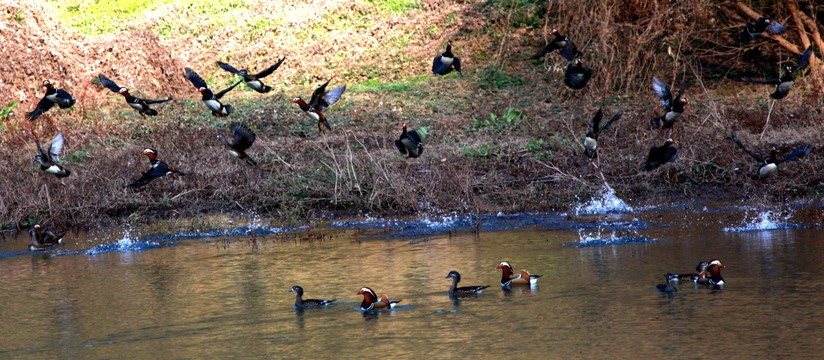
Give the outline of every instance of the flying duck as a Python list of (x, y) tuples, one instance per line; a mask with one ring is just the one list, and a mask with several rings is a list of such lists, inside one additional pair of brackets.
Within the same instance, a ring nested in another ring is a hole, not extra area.
[(785, 66), (785, 72), (779, 79), (771, 80), (755, 80), (748, 78), (742, 77), (740, 81), (755, 83), (777, 85), (776, 90), (769, 96), (776, 100), (785, 98), (787, 96), (793, 85), (795, 76), (799, 71), (805, 67), (812, 54), (812, 46), (803, 53), (798, 62), (798, 65), (794, 68), (789, 65)]
[(677, 157), (679, 151), (676, 147), (672, 146), (676, 142), (672, 139), (667, 139), (662, 146), (652, 147), (649, 152), (647, 160), (642, 166), (642, 170), (649, 171), (655, 169), (668, 162), (674, 161)]
[(707, 266), (706, 271), (706, 276), (698, 279), (697, 284), (716, 286), (723, 286), (725, 282), (721, 274), (721, 269), (727, 267), (719, 261), (720, 260), (715, 259), (710, 262)]
[(747, 149), (737, 137), (735, 132), (731, 132), (731, 137), (735, 144), (754, 159), (760, 164), (757, 174), (759, 178), (763, 179), (768, 177), (776, 172), (778, 168), (777, 165), (784, 162), (800, 159), (810, 153), (812, 146), (803, 146), (792, 151), (792, 152), (782, 159), (777, 158), (779, 151), (774, 147), (770, 150), (770, 155), (766, 158), (759, 156)]
[(29, 247), (29, 251), (38, 251), (45, 250), (48, 248), (62, 243), (62, 240), (66, 233), (65, 231), (63, 232), (56, 233), (47, 230), (43, 231), (40, 224), (36, 224), (29, 230), (32, 238)]
[(331, 128), (323, 113), (327, 110), (329, 106), (335, 104), (346, 89), (346, 85), (341, 86), (328, 91), (326, 91), (326, 87), (331, 80), (331, 79), (316, 89), (314, 91), (308, 104), (300, 97), (293, 98), (290, 102), (297, 104), (304, 113), (312, 119), (318, 122), (318, 128), (321, 133), (324, 125), (329, 131)]
[(145, 155), (149, 158), (151, 165), (150, 169), (143, 173), (141, 177), (133, 182), (127, 185), (129, 187), (141, 187), (158, 178), (163, 176), (170, 175), (175, 179), (178, 179), (178, 175), (185, 175), (185, 173), (176, 170), (171, 166), (160, 160), (157, 160), (157, 151), (151, 148), (147, 148), (141, 152), (141, 155)]
[(448, 293), (450, 297), (460, 297), (465, 296), (480, 295), (484, 289), (490, 286), (477, 286), (457, 287), (458, 283), (460, 282), (461, 278), (460, 274), (455, 270), (449, 272), (445, 278), (452, 278), (452, 283), (449, 289)]
[(765, 31), (770, 34), (777, 35), (784, 33), (787, 28), (776, 21), (763, 17), (761, 17), (754, 22), (752, 20), (748, 20), (741, 35), (741, 39), (746, 42), (754, 40), (758, 37), (763, 35)]
[(234, 67), (228, 64), (218, 61), (217, 63), (219, 67), (233, 74), (242, 76), (244, 81), (248, 87), (259, 93), (268, 93), (273, 88), (262, 83), (261, 79), (271, 74), (282, 64), (286, 57), (282, 57), (277, 63), (262, 71), (256, 74), (250, 74), (246, 69), (238, 70)]
[(221, 117), (228, 116), (233, 110), (232, 106), (222, 104), (219, 100), (236, 86), (243, 82), (242, 80), (217, 93), (213, 93), (208, 87), (205, 81), (193, 70), (187, 67), (185, 71), (187, 77), (197, 90), (202, 96), (202, 101), (214, 116)]
[(452, 50), (452, 42), (450, 39), (447, 43), (447, 47), (445, 52), (441, 54), (436, 56), (433, 60), (432, 72), (436, 75), (445, 75), (455, 70), (462, 76), (461, 65), (461, 61), (458, 57), (453, 55)]
[(684, 111), (684, 105), (689, 103), (687, 99), (682, 97), (684, 85), (683, 80), (679, 86), (679, 90), (677, 96), (673, 97), (669, 87), (662, 82), (655, 75), (652, 79), (652, 87), (656, 96), (662, 100), (662, 103), (665, 113), (663, 117), (657, 117), (652, 119), (651, 122), (652, 127), (660, 130), (672, 128), (672, 127), (675, 122), (681, 115)]
[(696, 267), (696, 273), (670, 273), (664, 274), (668, 281), (675, 282), (687, 282), (685, 281), (696, 282), (700, 278), (706, 276), (706, 270), (708, 263), (704, 261), (700, 261)]
[(359, 308), (363, 311), (368, 311), (376, 309), (390, 309), (395, 307), (401, 300), (390, 300), (387, 296), (383, 294), (379, 297), (377, 295), (371, 288), (367, 287), (362, 287), (357, 293), (356, 295), (363, 295), (363, 300)]
[(407, 123), (402, 123), (402, 132), (398, 140), (395, 140), (395, 145), (402, 156), (408, 154), (408, 158), (417, 158), (422, 154), (424, 149), (421, 138), (416, 130), (407, 131)]
[(46, 92), (43, 98), (38, 103), (35, 109), (31, 112), (26, 113), (26, 118), (31, 121), (36, 119), (45, 113), (56, 104), (62, 109), (69, 108), (77, 102), (69, 93), (62, 89), (58, 89), (53, 86), (49, 80), (44, 80), (41, 86), (46, 88)]
[(304, 291), (302, 287), (298, 286), (294, 286), (288, 291), (296, 293), (295, 307), (300, 308), (306, 308), (321, 307), (329, 305), (333, 303), (335, 299), (328, 300), (324, 299), (302, 299)]
[(39, 141), (36, 142), (38, 153), (34, 158), (34, 161), (40, 164), (40, 169), (45, 172), (60, 177), (68, 177), (72, 172), (59, 164), (59, 156), (62, 151), (64, 143), (62, 132), (60, 132), (51, 142), (47, 151), (43, 151)]
[(250, 165), (255, 166), (258, 164), (244, 152), (251, 147), (256, 138), (255, 133), (247, 127), (239, 123), (232, 123), (233, 133), (233, 137), (231, 142), (228, 141), (223, 134), (219, 134), (215, 137), (222, 141), (228, 153), (233, 156), (243, 160)]
[(137, 110), (143, 118), (147, 115), (152, 116), (158, 115), (157, 111), (149, 107), (148, 105), (164, 103), (173, 100), (171, 96), (166, 99), (154, 100), (148, 100), (132, 97), (127, 88), (118, 86), (116, 83), (106, 77), (102, 74), (99, 74), (99, 79), (102, 84), (111, 91), (118, 94), (123, 95), (129, 106)]
[(593, 69), (590, 67), (584, 67), (582, 58), (576, 58), (575, 61), (569, 63), (566, 70), (565, 75), (564, 82), (566, 86), (574, 90), (583, 89), (593, 74)]
[(554, 35), (554, 39), (547, 44), (542, 50), (531, 58), (534, 60), (538, 59), (558, 49), (561, 49), (559, 55), (563, 57), (569, 61), (573, 61), (577, 57), (581, 55), (574, 43), (567, 37), (563, 35), (561, 35), (557, 29), (553, 28), (550, 32), (550, 35)]
[(506, 261), (502, 261), (497, 265), (496, 269), (502, 270), (501, 287), (509, 287), (513, 285), (535, 285), (538, 279), (542, 275), (533, 275), (529, 274), (526, 270), (521, 270), (520, 274), (516, 277), (510, 277), (514, 274), (511, 265)]
[(617, 120), (622, 116), (622, 112), (616, 113), (607, 123), (600, 127), (600, 124), (603, 114), (602, 108), (599, 108), (589, 124), (590, 129), (586, 134), (584, 139), (585, 155), (590, 158), (595, 158), (597, 155), (597, 139), (600, 133), (606, 129), (611, 123)]

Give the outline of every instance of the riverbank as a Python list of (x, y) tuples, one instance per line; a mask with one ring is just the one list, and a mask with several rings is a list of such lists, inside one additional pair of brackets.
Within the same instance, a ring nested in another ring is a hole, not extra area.
[[(67, 26), (50, 4), (6, 5), (6, 25), (20, 39), (42, 39), (42, 46), (13, 41), (12, 62), (29, 70), (20, 76), (4, 78), (3, 85), (20, 100), (0, 132), (0, 220), (4, 227), (35, 221), (78, 227), (222, 213), (257, 213), (289, 225), (336, 216), (378, 215), (479, 214), (558, 210), (599, 193), (606, 183), (622, 198), (639, 203), (687, 202), (697, 200), (744, 200), (769, 203), (817, 199), (822, 191), (823, 158), (818, 148), (802, 160), (782, 164), (778, 174), (765, 181), (750, 178), (758, 167), (728, 139), (733, 129), (745, 144), (763, 154), (774, 145), (784, 154), (801, 145), (817, 145), (824, 106), (811, 77), (800, 78), (789, 97), (770, 108), (772, 87), (740, 83), (727, 73), (765, 76), (775, 69), (746, 70), (750, 51), (763, 54), (759, 62), (779, 61), (788, 55), (766, 41), (745, 49), (722, 47), (726, 54), (709, 53), (710, 45), (694, 42), (707, 34), (671, 32), (687, 23), (706, 22), (719, 14), (680, 4), (687, 17), (669, 22), (657, 15), (648, 23), (619, 12), (606, 19), (593, 10), (585, 18), (610, 23), (601, 34), (555, 15), (568, 9), (543, 8), (539, 1), (499, 8), (483, 1), (467, 2), (411, 1), (407, 7), (384, 7), (389, 2), (330, 2), (316, 21), (286, 21), (303, 7), (268, 9), (285, 15), (270, 23), (231, 23), (226, 19), (253, 6), (244, 3), (208, 23), (198, 22), (213, 13), (170, 3), (143, 11), (139, 21), (96, 32), (82, 24)], [(193, 66), (217, 89), (234, 81), (212, 64), (218, 59), (259, 70), (285, 54), (288, 60), (267, 80), (276, 90), (260, 95), (240, 86), (223, 99), (237, 110), (227, 119), (210, 116), (182, 72), (183, 66)], [(597, 74), (585, 90), (571, 92), (562, 81), (566, 61), (555, 55), (539, 61), (527, 60), (541, 46), (549, 18), (578, 38)], [(649, 84), (653, 74), (671, 85), (684, 78), (690, 105), (671, 131), (650, 129), (649, 120), (663, 111)], [(334, 129), (324, 134), (288, 100), (295, 96), (308, 97), (316, 86), (332, 77), (330, 86), (347, 85), (346, 94), (326, 113)], [(155, 105), (160, 116), (143, 118), (93, 79), (101, 72), (148, 98), (175, 97), (174, 103)], [(249, 154), (260, 164), (256, 169), (229, 157), (215, 137), (236, 121), (244, 122), (258, 134)], [(80, 99), (71, 111), (54, 109), (35, 123), (22, 119), (43, 94), (36, 86), (48, 77)], [(67, 141), (60, 162), (74, 173), (63, 180), (45, 174), (32, 162), (36, 138), (45, 144), (61, 131)], [(140, 152), (148, 147), (159, 150), (159, 158), (188, 174), (177, 180), (162, 178), (136, 191), (124, 187), (150, 166)], [(599, 158), (592, 162), (581, 153), (586, 124), (600, 106), (608, 117), (621, 110), (625, 115), (599, 137)], [(463, 76), (434, 77), (428, 73), (432, 56), (442, 51), (447, 39), (455, 40), (455, 53), (463, 58)], [(649, 173), (639, 170), (651, 146), (662, 144), (670, 136), (681, 150), (677, 161)], [(393, 147), (404, 121), (424, 135), (425, 153), (418, 159), (405, 159)], [(632, 36), (639, 48), (623, 49), (611, 40), (623, 34), (616, 29), (640, 29), (660, 23), (667, 31)], [(711, 32), (725, 42), (737, 32), (721, 27)], [(151, 15), (162, 11), (179, 14), (178, 23)], [(658, 48), (657, 41), (680, 45), (683, 50)], [(262, 20), (266, 12), (256, 9), (248, 18)], [(288, 26), (295, 30), (290, 34), (268, 31)], [(727, 14), (722, 23), (731, 24), (741, 20)], [(48, 52), (62, 42), (78, 45)], [(225, 39), (217, 49), (205, 39)], [(763, 139), (759, 138), (769, 114), (770, 121)], [(185, 24), (206, 24), (202, 28), (180, 27)], [(299, 47), (294, 38), (315, 45)]]

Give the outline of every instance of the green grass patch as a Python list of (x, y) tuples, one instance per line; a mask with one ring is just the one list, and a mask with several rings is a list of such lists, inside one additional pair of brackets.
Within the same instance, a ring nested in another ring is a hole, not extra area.
[(160, 6), (174, 2), (174, 0), (117, 0), (97, 1), (75, 0), (63, 0), (59, 1), (50, 1), (51, 5), (57, 8), (60, 12), (60, 17), (73, 27), (88, 35), (95, 35), (115, 32), (135, 16), (140, 14), (144, 11), (156, 8)]
[(366, 0), (368, 3), (373, 4), (378, 11), (384, 13), (389, 13), (400, 14), (410, 10), (412, 10), (420, 8), (420, 5), (417, 0)]
[(496, 157), (500, 154), (501, 150), (497, 145), (493, 144), (487, 144), (477, 147), (461, 147), (460, 149), (464, 154), (464, 156), (472, 158), (492, 158)]
[(429, 77), (424, 75), (420, 76), (415, 76), (399, 82), (383, 83), (376, 79), (371, 79), (351, 87), (352, 91), (373, 92), (402, 92), (417, 89), (421, 87), (421, 83), (428, 81)]
[(488, 119), (472, 119), (472, 131), (478, 131), (485, 128), (491, 128), (497, 130), (508, 129), (516, 127), (523, 117), (524, 112), (511, 108), (513, 107), (509, 107), (500, 115), (491, 112)]
[(497, 66), (489, 66), (482, 70), (479, 78), (480, 82), (479, 86), (484, 89), (499, 89), (523, 85), (523, 80), (516, 76), (502, 71)]
[[(169, 4), (179, 4), (181, 11), (199, 15), (210, 15), (213, 21), (209, 25), (221, 26), (227, 23), (233, 10), (243, 10), (250, 6), (246, 4), (246, 0), (233, 0), (218, 2), (207, 0), (112, 0), (100, 1), (78, 0), (49, 0), (50, 4), (58, 9), (60, 17), (74, 28), (87, 35), (96, 35), (113, 33), (131, 24), (135, 19), (139, 19), (144, 12), (154, 10)], [(186, 17), (181, 14), (170, 13), (159, 26), (159, 33), (163, 36), (192, 33), (197, 34), (199, 30), (204, 30), (202, 24), (186, 24), (181, 21)], [(257, 24), (253, 28), (258, 29)]]

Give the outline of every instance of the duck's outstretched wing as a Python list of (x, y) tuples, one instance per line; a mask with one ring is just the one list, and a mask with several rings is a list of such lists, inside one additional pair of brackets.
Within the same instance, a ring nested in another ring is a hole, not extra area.
[(734, 141), (736, 145), (740, 148), (747, 154), (753, 158), (760, 163), (764, 163), (765, 159), (757, 155), (746, 148), (743, 144), (737, 137), (734, 131), (733, 133), (732, 131), (731, 136), (732, 140)]
[(98, 77), (102, 85), (109, 89), (111, 91), (115, 93), (119, 93), (121, 87), (119, 86), (113, 81), (109, 79), (102, 74), (98, 74), (100, 75)]
[(654, 92), (656, 96), (662, 100), (663, 108), (666, 109), (670, 109), (672, 102), (672, 94), (669, 87), (663, 83), (660, 79), (654, 76), (652, 79), (652, 87)]
[(776, 161), (776, 164), (799, 159), (805, 156), (811, 152), (812, 148), (811, 146), (804, 146), (796, 149), (792, 152), (782, 159)]
[(277, 63), (262, 71), (256, 74), (255, 77), (259, 79), (267, 76), (271, 74), (285, 61), (286, 57), (284, 55), (284, 57), (280, 59)]
[(217, 60), (217, 65), (222, 69), (233, 74), (237, 75), (240, 72), (236, 68), (226, 63), (225, 63), (218, 61)]

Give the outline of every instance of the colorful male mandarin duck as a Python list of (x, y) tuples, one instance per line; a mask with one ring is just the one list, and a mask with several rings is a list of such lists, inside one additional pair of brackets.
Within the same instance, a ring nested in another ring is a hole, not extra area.
[(149, 158), (151, 166), (150, 169), (143, 173), (142, 177), (127, 185), (129, 187), (141, 187), (158, 178), (163, 176), (170, 175), (175, 179), (178, 179), (178, 175), (185, 175), (185, 173), (176, 170), (171, 166), (160, 160), (157, 160), (158, 151), (148, 148), (142, 151), (140, 155), (145, 155)]
[(294, 98), (289, 102), (297, 104), (304, 113), (313, 120), (317, 121), (319, 132), (323, 132), (323, 125), (329, 130), (332, 129), (324, 114), (328, 107), (336, 103), (345, 90), (346, 89), (346, 85), (341, 86), (328, 91), (326, 91), (326, 87), (331, 80), (331, 79), (316, 89), (313, 93), (309, 103), (307, 103), (299, 96)]
[(115, 82), (109, 79), (102, 74), (101, 73), (98, 77), (101, 83), (112, 92), (123, 95), (128, 105), (139, 112), (139, 114), (144, 118), (146, 115), (153, 116), (159, 115), (157, 111), (149, 107), (148, 105), (164, 103), (172, 100), (172, 96), (166, 99), (154, 100), (146, 100), (135, 97), (130, 94), (127, 88), (118, 86)]
[(62, 243), (62, 240), (66, 233), (65, 231), (63, 232), (56, 233), (46, 230), (47, 231), (42, 230), (41, 225), (37, 224), (30, 229), (30, 233), (32, 238), (29, 247), (29, 251), (37, 251), (46, 250), (46, 249)]
[(697, 281), (698, 284), (714, 286), (718, 286), (719, 287), (725, 284), (723, 277), (721, 275), (721, 269), (727, 266), (723, 264), (717, 259), (710, 261), (707, 266), (706, 271), (706, 276), (700, 277)]
[(513, 273), (514, 275), (511, 265), (507, 261), (503, 261), (497, 265), (496, 269), (502, 270), (501, 287), (508, 287), (514, 285), (535, 285), (537, 281), (542, 275), (533, 275), (529, 274), (526, 270), (521, 270), (519, 275), (516, 277), (512, 277)]
[(363, 311), (368, 311), (376, 309), (390, 309), (395, 307), (397, 303), (401, 302), (403, 300), (390, 300), (387, 296), (383, 294), (379, 297), (377, 295), (371, 288), (367, 287), (362, 287), (356, 295), (363, 295), (363, 300), (359, 308)]

